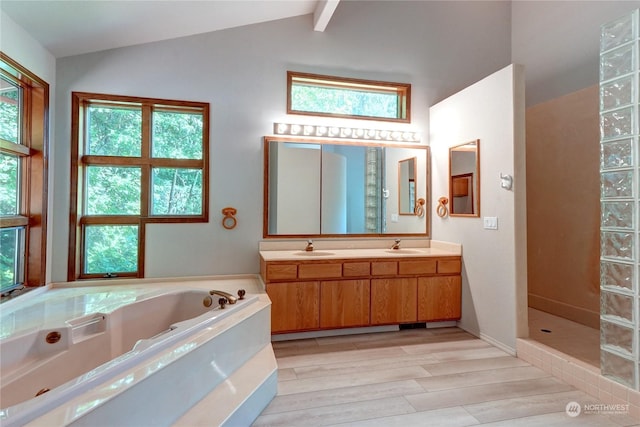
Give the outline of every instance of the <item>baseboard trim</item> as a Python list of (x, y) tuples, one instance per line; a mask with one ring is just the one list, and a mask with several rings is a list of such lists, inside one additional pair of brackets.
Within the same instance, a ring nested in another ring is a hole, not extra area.
[(528, 306), (535, 309), (542, 311), (597, 329), (600, 327), (600, 314), (599, 312), (586, 309), (530, 293), (528, 295)]

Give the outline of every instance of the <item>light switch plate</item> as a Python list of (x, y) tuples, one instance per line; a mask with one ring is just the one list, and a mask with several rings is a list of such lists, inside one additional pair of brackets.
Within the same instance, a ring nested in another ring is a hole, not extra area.
[(484, 229), (497, 230), (498, 228), (498, 218), (496, 217), (485, 217), (483, 218), (484, 222)]

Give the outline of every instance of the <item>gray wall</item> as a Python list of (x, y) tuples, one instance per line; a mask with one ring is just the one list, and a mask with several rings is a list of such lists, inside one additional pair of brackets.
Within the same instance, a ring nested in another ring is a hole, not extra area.
[[(511, 4), (506, 2), (342, 2), (325, 33), (312, 32), (311, 15), (160, 42), (59, 59), (57, 65), (55, 154), (56, 166), (51, 190), (55, 195), (53, 210), (53, 281), (66, 280), (68, 238), (70, 109), (71, 91), (80, 91), (211, 102), (211, 222), (207, 224), (153, 225), (147, 227), (146, 277), (259, 272), (257, 245), (262, 235), (262, 136), (271, 133), (273, 121), (285, 120), (286, 71), (291, 70), (412, 83), (412, 124), (406, 127), (422, 131), (424, 144), (428, 142), (428, 106), (509, 64)], [(237, 207), (238, 228), (229, 231), (222, 228), (220, 210), (226, 206)], [(330, 123), (345, 123), (335, 119)]]

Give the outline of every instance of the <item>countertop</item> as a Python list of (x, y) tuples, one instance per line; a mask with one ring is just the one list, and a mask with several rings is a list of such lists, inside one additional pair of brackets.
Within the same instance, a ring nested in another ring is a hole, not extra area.
[(402, 248), (397, 250), (376, 248), (340, 249), (317, 249), (313, 251), (307, 252), (303, 250), (264, 250), (260, 251), (261, 258), (265, 261), (292, 261), (315, 260), (353, 259), (372, 258), (414, 258), (427, 257), (460, 256), (461, 252), (447, 248), (420, 248), (412, 247), (410, 248)]

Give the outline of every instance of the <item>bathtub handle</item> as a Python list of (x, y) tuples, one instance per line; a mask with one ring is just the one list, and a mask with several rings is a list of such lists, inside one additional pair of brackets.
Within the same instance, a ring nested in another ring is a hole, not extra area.
[(237, 292), (239, 299), (242, 300), (244, 299), (246, 292), (244, 289), (239, 289)]
[(218, 299), (218, 303), (219, 303), (221, 309), (224, 309), (226, 305), (228, 302), (227, 298), (223, 297), (222, 297)]

